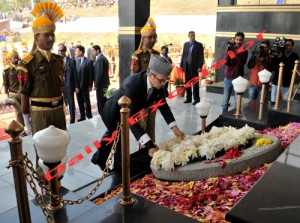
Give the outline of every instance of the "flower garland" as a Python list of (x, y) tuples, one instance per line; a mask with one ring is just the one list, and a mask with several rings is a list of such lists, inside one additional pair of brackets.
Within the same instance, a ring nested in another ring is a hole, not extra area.
[(173, 170), (177, 166), (183, 166), (187, 164), (191, 161), (199, 157), (205, 158), (209, 160), (214, 159), (217, 153), (223, 150), (227, 151), (231, 148), (240, 146), (241, 145), (246, 145), (248, 141), (254, 137), (256, 132), (254, 128), (245, 125), (243, 128), (239, 129), (232, 127), (212, 127), (211, 131), (200, 135), (192, 136), (187, 136), (182, 140), (178, 138), (173, 138), (160, 144), (159, 147), (160, 149), (155, 153), (151, 162), (152, 167), (156, 169), (162, 169), (168, 171)]

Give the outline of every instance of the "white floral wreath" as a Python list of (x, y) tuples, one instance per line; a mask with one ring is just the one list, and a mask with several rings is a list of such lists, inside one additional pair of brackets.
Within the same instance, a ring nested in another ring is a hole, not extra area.
[(226, 151), (233, 147), (247, 144), (248, 140), (254, 138), (256, 132), (254, 128), (245, 125), (243, 128), (239, 129), (232, 127), (212, 127), (211, 131), (200, 135), (190, 136), (185, 136), (183, 140), (177, 138), (173, 138), (164, 142), (159, 144), (159, 150), (153, 154), (153, 158), (151, 162), (152, 167), (156, 169), (162, 169), (168, 171), (173, 170), (177, 166), (184, 166), (196, 158), (201, 157), (206, 157), (206, 159), (210, 160), (214, 158), (216, 153), (224, 149)]

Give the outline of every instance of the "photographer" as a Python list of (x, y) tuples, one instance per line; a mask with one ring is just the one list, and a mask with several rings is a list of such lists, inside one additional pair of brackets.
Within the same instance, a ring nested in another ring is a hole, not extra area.
[[(265, 69), (269, 69), (270, 56), (269, 53), (270, 41), (268, 40), (263, 40), (260, 45), (256, 46), (255, 50), (252, 52), (252, 56), (248, 62), (247, 66), (250, 70), (250, 79), (249, 96), (249, 100), (251, 101), (255, 99), (260, 98), (261, 93), (262, 85), (259, 79), (258, 73), (263, 70)], [(264, 96), (265, 100), (267, 97), (267, 91)]]
[[(244, 65), (246, 64), (248, 55), (248, 51), (246, 50), (242, 51), (241, 53), (237, 53), (237, 50), (242, 46), (245, 36), (243, 32), (237, 32), (234, 38), (234, 42), (230, 41), (227, 43), (228, 47), (225, 58), (226, 62), (225, 64), (226, 66), (224, 76), (225, 76), (224, 81), (223, 104), (223, 108), (222, 113), (227, 112), (228, 110), (228, 103), (233, 90), (233, 86), (232, 81), (236, 78), (240, 76), (244, 77)], [(233, 58), (232, 59), (229, 55), (230, 50), (234, 53), (235, 57)]]
[(270, 70), (275, 72), (274, 75), (272, 82), (273, 82), (272, 86), (271, 95), (271, 103), (274, 104), (276, 100), (279, 72), (279, 65), (282, 61), (284, 63), (284, 67), (282, 79), (282, 84), (281, 95), (284, 100), (286, 100), (288, 96), (288, 93), (292, 75), (292, 72), (294, 68), (295, 61), (300, 59), (297, 53), (293, 52), (294, 43), (293, 39), (285, 39), (285, 43), (283, 44), (279, 44), (277, 48), (278, 48), (278, 53), (272, 54), (274, 55), (270, 65)]

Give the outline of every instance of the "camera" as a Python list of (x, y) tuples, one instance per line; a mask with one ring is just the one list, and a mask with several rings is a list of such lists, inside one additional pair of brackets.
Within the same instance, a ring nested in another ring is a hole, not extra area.
[(228, 51), (238, 48), (236, 46), (236, 44), (233, 37), (232, 38), (231, 37), (227, 43), (227, 47)]
[(280, 37), (276, 37), (270, 48), (270, 54), (274, 56), (278, 56), (279, 52), (284, 53), (286, 48), (285, 38), (283, 36), (282, 40)]
[(264, 53), (264, 47), (260, 45), (256, 45), (253, 51), (252, 50), (252, 55), (255, 56), (262, 56)]

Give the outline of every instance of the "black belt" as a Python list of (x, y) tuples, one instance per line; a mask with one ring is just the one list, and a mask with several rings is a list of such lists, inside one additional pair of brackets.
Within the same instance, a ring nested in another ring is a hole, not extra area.
[(53, 102), (42, 102), (32, 101), (31, 99), (31, 104), (32, 106), (43, 107), (53, 108), (61, 106), (63, 103), (63, 99), (58, 100)]
[(17, 90), (9, 89), (9, 92), (15, 93), (19, 93), (18, 92)]

